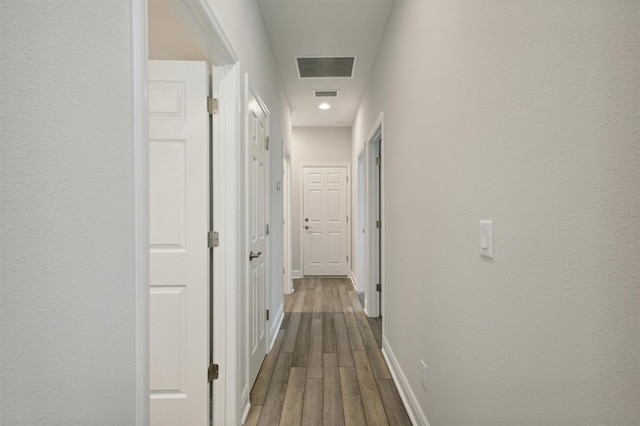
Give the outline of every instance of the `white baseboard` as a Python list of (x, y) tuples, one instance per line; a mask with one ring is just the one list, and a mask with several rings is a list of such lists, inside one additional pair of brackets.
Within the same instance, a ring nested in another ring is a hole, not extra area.
[(249, 394), (250, 396), (249, 386), (245, 386), (241, 394), (241, 423), (239, 424), (244, 424), (246, 421), (250, 408), (250, 401)]
[(350, 279), (356, 293), (358, 292), (357, 282), (357, 278), (354, 272), (355, 271), (350, 271), (349, 276)]
[(292, 270), (292, 279), (299, 279), (303, 277), (302, 274), (303, 273), (299, 270)]
[(407, 410), (413, 425), (426, 426), (430, 426), (428, 421), (424, 413), (417, 400), (417, 398), (396, 358), (394, 353), (389, 344), (385, 336), (383, 336), (383, 345), (382, 352), (388, 366), (401, 398)]
[(274, 345), (277, 337), (278, 332), (282, 324), (284, 317), (284, 313), (283, 309), (284, 304), (282, 303), (278, 309), (278, 310), (271, 325), (270, 333), (271, 339), (269, 343), (268, 350), (270, 352)]

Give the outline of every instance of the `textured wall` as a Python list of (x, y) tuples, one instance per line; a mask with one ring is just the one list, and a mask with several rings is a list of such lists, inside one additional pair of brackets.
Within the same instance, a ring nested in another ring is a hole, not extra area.
[(96, 1), (6, 1), (2, 1), (0, 96), (1, 125), (0, 186), (1, 241), (0, 334), (0, 423), (8, 425), (100, 425), (130, 424), (134, 423), (134, 308), (132, 175), (131, 46), (129, 2), (124, 0)]
[(298, 271), (302, 270), (300, 255), (300, 232), (302, 225), (300, 216), (301, 212), (301, 182), (302, 164), (309, 163), (325, 163), (329, 164), (340, 163), (350, 163), (351, 143), (351, 128), (329, 128), (321, 127), (315, 128), (295, 127), (292, 133), (292, 180), (291, 193), (292, 237), (292, 269)]
[[(354, 125), (353, 161), (380, 111), (385, 112), (386, 221), (385, 334), (431, 425), (640, 424), (640, 90), (640, 18), (638, 1), (582, 0), (549, 2), (507, 1), (400, 1), (395, 4), (371, 80)], [(480, 219), (494, 219), (494, 261), (479, 257), (479, 223)], [(424, 358), (429, 367), (429, 391), (421, 389), (419, 361)]]

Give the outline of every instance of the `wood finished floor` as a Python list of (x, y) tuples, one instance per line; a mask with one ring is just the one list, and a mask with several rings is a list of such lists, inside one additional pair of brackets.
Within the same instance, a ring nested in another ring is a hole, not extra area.
[(293, 295), (286, 295), (284, 301), (285, 317), (272, 350), (265, 358), (250, 395), (251, 407), (245, 425), (329, 425), (333, 426), (398, 425), (412, 425), (380, 351), (381, 320), (367, 318), (349, 281), (345, 279), (311, 278), (296, 281)]

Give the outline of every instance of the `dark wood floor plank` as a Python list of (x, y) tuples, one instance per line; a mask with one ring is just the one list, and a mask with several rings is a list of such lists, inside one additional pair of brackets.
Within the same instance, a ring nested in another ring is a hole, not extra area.
[(260, 414), (261, 413), (262, 405), (254, 405), (252, 404), (248, 413), (246, 421), (243, 426), (255, 426), (257, 425)]
[(290, 372), (280, 420), (280, 425), (293, 426), (297, 426), (301, 424), (304, 392), (306, 384), (306, 368), (302, 367), (292, 367)]
[(309, 346), (309, 351), (307, 365), (307, 378), (323, 378), (323, 373), (323, 317), (322, 312), (318, 313), (319, 317), (315, 317), (318, 315), (314, 312), (312, 319)]
[(304, 403), (302, 415), (302, 420), (301, 424), (307, 426), (315, 426), (322, 425), (323, 411), (323, 379), (307, 379), (304, 396)]
[(339, 363), (339, 366), (344, 367), (354, 365), (347, 329), (343, 313), (334, 315), (334, 324), (336, 336), (336, 344)]
[(292, 366), (297, 367), (306, 367), (308, 361), (309, 345), (311, 330), (312, 313), (302, 312), (297, 337), (292, 359)]
[(294, 291), (293, 293), (284, 295), (283, 307), (285, 312), (291, 312), (296, 299), (298, 293)]
[(357, 375), (354, 367), (339, 367), (341, 387), (341, 393), (343, 406), (345, 426), (361, 426), (366, 424), (364, 410), (360, 393), (359, 386), (357, 379)]
[(391, 376), (385, 361), (379, 348), (376, 340), (369, 326), (369, 323), (356, 295), (355, 292), (349, 292), (348, 296), (351, 301), (355, 316), (362, 338), (364, 344), (364, 348), (367, 353), (370, 362), (374, 377), (379, 378), (390, 379)]
[(302, 283), (299, 283), (299, 289), (293, 294), (297, 294), (295, 302), (293, 306), (286, 332), (285, 340), (281, 351), (286, 352), (293, 352), (295, 348), (299, 326), (306, 296), (306, 291), (304, 291)]
[(372, 318), (367, 316), (367, 320), (377, 343), (378, 348), (382, 348), (382, 317)]
[(325, 312), (323, 320), (323, 353), (337, 353), (337, 348), (335, 328), (334, 321), (334, 314), (330, 312)]
[(323, 357), (323, 424), (326, 426), (344, 426), (344, 413), (342, 401), (342, 396), (340, 378), (337, 354), (333, 353), (324, 353)]
[(364, 351), (365, 349), (361, 334), (357, 324), (351, 303), (346, 290), (340, 288), (340, 295), (342, 302), (346, 326), (352, 351)]
[(378, 425), (388, 425), (388, 424), (376, 383), (369, 362), (366, 352), (362, 351), (354, 351), (353, 354), (355, 367), (362, 400), (367, 424), (371, 426)]
[(250, 395), (250, 400), (251, 404), (263, 404), (269, 385), (280, 351), (284, 337), (284, 333), (279, 333), (277, 337), (271, 352), (266, 355), (253, 386)]
[(384, 408), (389, 425), (407, 426), (411, 426), (412, 424), (402, 401), (394, 383), (392, 379), (378, 379), (376, 381), (378, 389)]
[(333, 309), (334, 313), (344, 313), (342, 306), (339, 289), (337, 285), (336, 287), (332, 288)]
[(291, 353), (281, 352), (279, 356), (270, 382), (269, 387), (258, 421), (258, 426), (271, 426), (278, 423), (280, 418), (287, 383), (291, 366)]

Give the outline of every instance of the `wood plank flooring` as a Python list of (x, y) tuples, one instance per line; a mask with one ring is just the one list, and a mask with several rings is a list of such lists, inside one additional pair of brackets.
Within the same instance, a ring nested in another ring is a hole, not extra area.
[(245, 425), (323, 425), (327, 426), (412, 425), (381, 353), (381, 320), (366, 317), (350, 281), (337, 278), (308, 278), (294, 282), (295, 293), (284, 296), (285, 317), (273, 348), (265, 358), (250, 395), (251, 408)]

